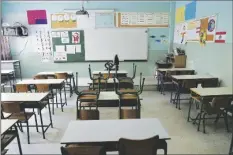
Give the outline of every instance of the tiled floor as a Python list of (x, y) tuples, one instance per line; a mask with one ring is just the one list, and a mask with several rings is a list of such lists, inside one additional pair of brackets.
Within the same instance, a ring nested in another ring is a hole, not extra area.
[[(182, 102), (181, 106), (181, 110), (176, 109), (174, 105), (169, 103), (169, 93), (166, 93), (166, 95), (162, 95), (155, 91), (144, 91), (142, 95), (143, 97), (141, 114), (143, 118), (159, 118), (162, 124), (172, 138), (168, 142), (168, 154), (186, 154), (190, 153), (195, 154), (227, 154), (229, 149), (231, 134), (226, 132), (225, 127), (223, 121), (220, 121), (217, 126), (217, 128), (214, 127), (213, 121), (207, 121), (207, 133), (197, 132), (196, 126), (191, 123), (187, 123), (187, 114), (188, 106), (187, 102)], [(70, 120), (75, 120), (75, 116), (76, 112), (75, 108), (76, 98), (76, 94), (72, 98), (68, 98), (68, 106), (65, 106), (64, 112), (61, 112), (60, 108), (57, 108), (53, 117), (54, 128), (49, 128), (46, 134), (46, 139), (43, 139), (41, 132), (37, 133), (35, 129), (30, 129), (31, 142), (28, 146), (27, 142), (26, 129), (24, 129), (25, 133), (20, 133), (20, 137), (24, 154), (60, 154), (60, 141), (63, 135)], [(118, 119), (118, 108), (100, 108), (100, 113), (101, 119)], [(8, 154), (18, 154), (18, 149), (16, 141), (15, 141), (9, 145), (9, 149)], [(43, 112), (45, 122), (48, 122), (48, 112), (46, 108)], [(34, 118), (30, 121), (33, 123)]]

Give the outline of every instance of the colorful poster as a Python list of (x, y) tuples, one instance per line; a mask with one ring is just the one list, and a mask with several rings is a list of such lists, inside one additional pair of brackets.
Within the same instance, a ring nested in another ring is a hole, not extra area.
[(72, 32), (72, 43), (76, 44), (79, 43), (80, 43), (80, 32)]
[(58, 13), (56, 14), (51, 14), (51, 27), (52, 29), (67, 28), (76, 28), (77, 24), (76, 26), (77, 23), (76, 16), (74, 13)]
[(215, 43), (225, 43), (226, 39), (226, 32), (224, 31), (220, 31), (222, 32), (216, 32), (215, 41)]
[(47, 19), (46, 10), (28, 10), (27, 13), (28, 23), (29, 25), (42, 24), (47, 24)]
[(199, 36), (200, 38), (200, 43), (203, 47), (206, 43), (207, 37), (207, 30), (205, 29), (201, 29)]
[(180, 39), (180, 44), (186, 44), (187, 40), (187, 23), (183, 23), (181, 26), (180, 33), (181, 39), (180, 37), (181, 41)]
[(186, 5), (185, 12), (185, 20), (189, 20), (197, 18), (196, 17), (196, 1), (194, 1)]
[(180, 23), (184, 21), (185, 21), (185, 6), (181, 7), (176, 9), (176, 18), (175, 16), (176, 23)]
[(200, 20), (196, 20), (194, 21), (189, 21), (187, 24), (187, 36), (186, 34), (187, 38), (187, 42), (192, 41), (199, 41), (200, 25)]
[(210, 17), (204, 18), (200, 20), (201, 22), (200, 28), (203, 32), (206, 31), (206, 41), (209, 42), (214, 42), (215, 36), (216, 22), (216, 18), (217, 20), (216, 16), (212, 16)]

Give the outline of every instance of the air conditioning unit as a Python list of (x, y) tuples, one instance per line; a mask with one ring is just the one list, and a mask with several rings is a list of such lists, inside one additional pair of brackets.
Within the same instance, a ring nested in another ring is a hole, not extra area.
[(3, 35), (6, 36), (28, 36), (28, 31), (27, 27), (23, 26), (4, 26), (2, 27), (3, 33)]

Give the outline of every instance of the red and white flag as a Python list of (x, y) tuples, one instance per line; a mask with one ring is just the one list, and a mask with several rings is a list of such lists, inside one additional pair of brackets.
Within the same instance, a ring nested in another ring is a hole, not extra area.
[(197, 27), (196, 29), (196, 33), (198, 33), (199, 35), (200, 31), (200, 27)]
[(215, 43), (225, 43), (226, 37), (226, 32), (216, 32), (215, 39)]

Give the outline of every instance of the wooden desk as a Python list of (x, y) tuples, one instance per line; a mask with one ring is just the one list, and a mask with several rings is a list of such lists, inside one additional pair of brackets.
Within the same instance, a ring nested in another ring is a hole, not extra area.
[[(94, 77), (99, 75), (100, 72), (103, 76), (108, 76), (108, 71), (93, 71), (92, 73)], [(117, 71), (118, 78), (119, 77), (127, 77), (128, 72), (124, 70), (121, 70)], [(116, 72), (115, 69), (114, 71), (110, 71), (110, 76), (111, 78), (114, 77), (114, 76)]]
[(17, 83), (18, 84), (25, 84), (29, 85), (44, 84), (48, 84), (55, 85), (53, 84), (57, 85), (55, 84), (61, 84), (66, 80), (62, 79), (41, 79), (35, 80), (31, 79), (33, 80), (24, 80)]
[(212, 79), (216, 79), (218, 78), (211, 75), (172, 75), (172, 78), (178, 81), (183, 80), (199, 80)]
[[(61, 140), (61, 144), (106, 144), (104, 145), (113, 144), (117, 144), (120, 138), (125, 138), (138, 140), (143, 139), (150, 138), (156, 135), (159, 135), (160, 139), (164, 141), (170, 139), (170, 137), (160, 122), (157, 118), (153, 118), (149, 119), (136, 119), (114, 120), (107, 120), (77, 121), (70, 121), (70, 122)], [(78, 128), (79, 132), (76, 132)]]
[[(50, 107), (49, 100), (48, 103), (49, 115), (50, 121), (49, 125), (43, 125), (43, 122), (41, 110), (41, 102), (46, 100), (49, 93), (48, 92), (46, 93), (2, 93), (1, 96), (1, 101), (4, 102), (22, 102), (24, 108), (38, 108), (39, 110), (40, 117), (41, 121), (41, 125), (42, 129), (43, 137), (45, 140), (45, 133), (50, 126), (53, 127), (51, 112)], [(46, 128), (44, 130), (44, 127), (48, 127)]]
[(74, 74), (73, 73), (72, 71), (49, 71), (47, 72), (40, 72), (36, 74), (39, 75), (55, 75), (57, 73), (66, 73), (70, 75)]
[(158, 68), (157, 71), (162, 72), (173, 71), (177, 71), (182, 73), (183, 72), (194, 72), (194, 70), (193, 69), (185, 68)]
[[(16, 124), (18, 120), (16, 119), (9, 119), (11, 120), (5, 119), (1, 119), (1, 151), (3, 151), (8, 145), (11, 141), (13, 141), (15, 137), (17, 138), (18, 148), (19, 146), (19, 151), (20, 155), (22, 155), (22, 152), (21, 145), (18, 133)], [(10, 129), (13, 128), (14, 128), (14, 130)]]

